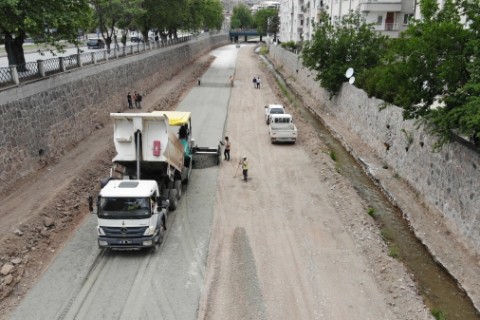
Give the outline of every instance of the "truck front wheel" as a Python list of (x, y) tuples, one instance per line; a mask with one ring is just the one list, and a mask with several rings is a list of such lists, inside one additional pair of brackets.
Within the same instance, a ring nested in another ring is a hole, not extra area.
[(172, 212), (173, 211), (177, 208), (178, 204), (177, 190), (175, 189), (170, 189), (169, 192), (169, 201), (170, 205), (169, 208)]

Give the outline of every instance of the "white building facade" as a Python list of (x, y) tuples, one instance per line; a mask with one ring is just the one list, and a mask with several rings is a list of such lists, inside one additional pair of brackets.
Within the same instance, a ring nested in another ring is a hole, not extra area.
[(366, 23), (373, 24), (375, 29), (383, 34), (393, 37), (398, 37), (401, 31), (405, 30), (409, 22), (415, 15), (416, 0), (280, 0), (280, 29), (279, 36), (281, 42), (293, 41), (298, 42), (304, 40), (311, 40), (314, 33), (314, 24), (319, 22), (322, 12), (328, 13), (329, 18), (332, 23), (340, 21), (342, 17), (347, 15), (352, 11), (358, 12), (364, 19)]

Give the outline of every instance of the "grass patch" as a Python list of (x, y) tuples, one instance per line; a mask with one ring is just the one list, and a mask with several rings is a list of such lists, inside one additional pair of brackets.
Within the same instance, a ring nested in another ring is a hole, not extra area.
[(392, 241), (393, 238), (392, 233), (389, 229), (383, 228), (385, 229), (382, 229), (380, 234), (384, 241), (388, 242)]
[(399, 248), (397, 246), (393, 245), (394, 246), (389, 246), (388, 253), (389, 256), (393, 258), (398, 258), (399, 254)]
[(329, 154), (331, 159), (336, 162), (337, 160), (337, 156), (335, 152), (336, 151), (331, 150)]
[(259, 51), (260, 54), (265, 55), (269, 53), (268, 47), (264, 45), (264, 46), (261, 47)]
[(289, 92), (284, 84), (277, 80), (277, 84), (280, 90), (285, 96), (288, 100), (290, 103), (293, 100), (289, 93)]
[(440, 320), (446, 320), (447, 318), (446, 319), (446, 314), (442, 311), (437, 309), (433, 309), (432, 308), (431, 313), (434, 317), (435, 319)]
[(376, 219), (378, 215), (377, 214), (375, 209), (371, 207), (370, 206), (367, 210), (367, 214), (373, 218)]

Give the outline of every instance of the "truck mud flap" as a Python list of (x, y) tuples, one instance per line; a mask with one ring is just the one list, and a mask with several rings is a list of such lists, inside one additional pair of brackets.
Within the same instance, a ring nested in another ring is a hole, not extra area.
[(200, 169), (207, 168), (219, 165), (220, 161), (220, 146), (217, 147), (219, 148), (197, 147), (194, 148), (193, 157), (193, 169)]

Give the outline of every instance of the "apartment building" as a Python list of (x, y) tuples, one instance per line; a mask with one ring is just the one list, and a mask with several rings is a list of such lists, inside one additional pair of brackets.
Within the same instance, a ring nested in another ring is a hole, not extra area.
[(279, 9), (280, 7), (280, 2), (276, 1), (264, 1), (262, 2), (261, 2), (252, 6), (251, 9), (253, 14), (259, 10), (264, 9)]
[(311, 40), (314, 33), (314, 24), (319, 23), (321, 12), (327, 12), (332, 23), (339, 21), (343, 16), (348, 15), (352, 11), (358, 12), (364, 19), (366, 23), (372, 23), (377, 31), (392, 37), (398, 37), (401, 31), (405, 30), (409, 22), (415, 15), (416, 6), (418, 5), (416, 0), (280, 0), (280, 23), (281, 23), (279, 36), (281, 42), (294, 41)]

